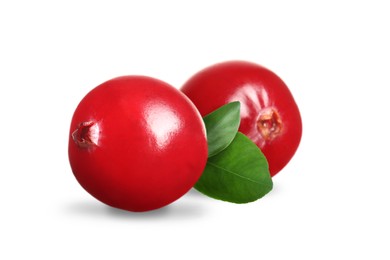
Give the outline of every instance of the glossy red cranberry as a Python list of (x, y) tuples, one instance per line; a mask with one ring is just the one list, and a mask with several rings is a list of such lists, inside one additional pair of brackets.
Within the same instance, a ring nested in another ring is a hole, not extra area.
[(181, 89), (194, 103), (203, 116), (211, 112), (217, 108), (227, 103), (234, 101), (240, 101), (241, 105), (241, 122), (239, 130), (250, 138), (262, 151), (268, 160), (271, 176), (273, 176), (286, 166), (295, 153), (299, 145), (302, 133), (302, 126), (300, 113), (297, 105), (290, 91), (286, 85), (275, 73), (264, 67), (250, 62), (242, 61), (227, 61), (206, 68), (197, 73), (186, 82)]
[(203, 172), (207, 159), (207, 143), (204, 125), (201, 116), (190, 100), (181, 92), (168, 84), (156, 79), (142, 76), (125, 76), (112, 79), (98, 86), (86, 95), (82, 100), (75, 111), (71, 122), (69, 144), (69, 160), (74, 175), (83, 188), (98, 200), (111, 206), (131, 211), (145, 211), (159, 208), (171, 203), (179, 198), (192, 188)]

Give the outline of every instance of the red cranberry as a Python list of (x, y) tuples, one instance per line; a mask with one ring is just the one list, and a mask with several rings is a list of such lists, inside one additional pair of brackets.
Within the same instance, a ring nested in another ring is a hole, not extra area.
[(203, 116), (211, 112), (217, 108), (227, 103), (234, 101), (240, 101), (241, 105), (241, 122), (239, 130), (250, 138), (262, 151), (268, 160), (271, 176), (273, 176), (286, 166), (296, 151), (299, 145), (302, 133), (302, 126), (300, 113), (297, 105), (290, 91), (286, 85), (275, 73), (264, 67), (253, 63), (242, 61), (228, 61), (211, 66), (204, 69), (197, 73), (186, 82), (181, 89), (194, 103)]
[(177, 89), (159, 80), (142, 76), (125, 76), (112, 79), (98, 86), (86, 95), (82, 100), (74, 113), (70, 128), (69, 149), (69, 158), (72, 170), (77, 180), (85, 190), (97, 199), (111, 206), (131, 211), (144, 211), (156, 209), (169, 204), (178, 199), (193, 187), (203, 172), (207, 159), (207, 143), (204, 125), (201, 116), (189, 99)]

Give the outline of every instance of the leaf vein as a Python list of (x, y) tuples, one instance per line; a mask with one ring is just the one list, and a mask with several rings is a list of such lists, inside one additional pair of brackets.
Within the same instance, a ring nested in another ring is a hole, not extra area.
[(270, 185), (264, 182), (253, 180), (249, 178), (234, 172), (220, 166), (216, 164), (209, 161), (209, 162), (206, 163), (209, 164), (214, 167), (222, 170), (232, 174), (240, 178), (247, 180), (247, 181), (262, 185), (266, 185), (268, 186)]

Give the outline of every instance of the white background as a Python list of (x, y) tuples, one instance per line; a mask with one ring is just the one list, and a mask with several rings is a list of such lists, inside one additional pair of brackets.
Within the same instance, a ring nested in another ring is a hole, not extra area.
[[(0, 137), (0, 259), (354, 259), (390, 259), (389, 167), (390, 155), (389, 91), (390, 83), (390, 10), (386, 1), (169, 1), (14, 1), (0, 2)], [(274, 178), (274, 190), (264, 198), (246, 205), (236, 205), (210, 199), (192, 191), (176, 202), (160, 210), (144, 213), (132, 213), (109, 208), (94, 199), (79, 186), (70, 169), (67, 156), (68, 129), (73, 112), (81, 98), (95, 86), (113, 77), (129, 74), (141, 74), (156, 77), (179, 88), (191, 75), (206, 66), (229, 59), (242, 59), (259, 63), (276, 72), (289, 86), (301, 110), (304, 127), (303, 139), (296, 155), (288, 166)]]

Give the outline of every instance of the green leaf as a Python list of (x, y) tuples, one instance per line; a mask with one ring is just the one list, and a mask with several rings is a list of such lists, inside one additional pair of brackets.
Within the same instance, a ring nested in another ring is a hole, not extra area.
[(235, 136), (238, 130), (240, 122), (240, 103), (237, 101), (224, 105), (211, 113), (207, 115), (203, 118), (207, 130), (208, 150), (208, 157), (214, 156), (226, 148), (231, 143)]
[(272, 190), (273, 184), (269, 171), (267, 160), (258, 147), (246, 136), (238, 132), (234, 139), (228, 147), (217, 155), (209, 158), (205, 169), (201, 177), (195, 185), (195, 189), (208, 196), (220, 200), (236, 203), (246, 203), (254, 201), (262, 197)]

